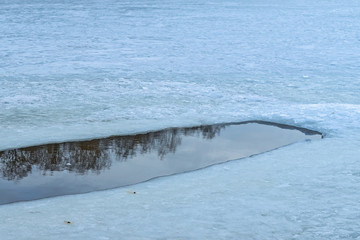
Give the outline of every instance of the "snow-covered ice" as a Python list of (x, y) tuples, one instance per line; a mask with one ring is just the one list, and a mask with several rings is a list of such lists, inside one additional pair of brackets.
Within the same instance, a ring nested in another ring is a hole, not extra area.
[(126, 188), (0, 206), (0, 239), (275, 239), (360, 239), (360, 124), (360, 5), (357, 0), (341, 1), (330, 0), (310, 1), (255, 0), (199, 1), (154, 1), (146, 0), (124, 1), (50, 1), (1, 0), (0, 8), (0, 150), (37, 144), (149, 131), (166, 127), (249, 120), (265, 120), (305, 127), (323, 132), (327, 136), (321, 141), (299, 143), (251, 158), (231, 162), (197, 171), (158, 179)]

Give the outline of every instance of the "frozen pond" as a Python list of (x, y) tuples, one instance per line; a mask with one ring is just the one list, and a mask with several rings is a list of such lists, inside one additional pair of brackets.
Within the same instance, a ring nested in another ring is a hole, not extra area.
[[(257, 239), (335, 240), (360, 238), (360, 158), (360, 34), (360, 5), (358, 0), (339, 1), (333, 0), (310, 1), (260, 0), (182, 0), (104, 0), (0, 0), (0, 151), (59, 143), (74, 142), (155, 132), (170, 128), (181, 128), (255, 120), (267, 121), (315, 130), (326, 135), (321, 141), (302, 141), (248, 158), (226, 162), (195, 171), (158, 178), (134, 185), (101, 191), (0, 205), (0, 240), (37, 239)], [(36, 176), (40, 181), (51, 178), (51, 168), (55, 179), (62, 165), (51, 166), (34, 159), (30, 174), (28, 167), (16, 166), (8, 173), (27, 173), (28, 177), (18, 178), (18, 187)], [(74, 162), (62, 162), (65, 168), (73, 167), (74, 178), (105, 176), (91, 171), (84, 175)], [(111, 171), (100, 166), (102, 172)], [(4, 188), (0, 188), (0, 195), (4, 195)]]

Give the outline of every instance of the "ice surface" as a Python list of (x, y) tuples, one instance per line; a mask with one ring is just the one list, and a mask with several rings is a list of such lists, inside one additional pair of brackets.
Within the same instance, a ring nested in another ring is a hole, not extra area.
[(234, 1), (149, 1), (145, 0), (125, 1), (49, 1), (1, 0), (0, 6), (0, 150), (36, 144), (148, 131), (167, 127), (259, 119), (306, 127), (323, 132), (327, 135), (323, 141), (302, 143), (244, 160), (229, 163), (190, 173), (159, 179), (131, 187), (137, 194), (127, 194), (128, 188), (0, 206), (0, 239), (53, 239), (76, 238), (101, 239), (316, 239), (360, 239), (360, 195), (358, 189), (360, 181), (360, 83), (360, 34), (360, 6), (356, 0), (342, 1), (325, 0), (315, 1)]

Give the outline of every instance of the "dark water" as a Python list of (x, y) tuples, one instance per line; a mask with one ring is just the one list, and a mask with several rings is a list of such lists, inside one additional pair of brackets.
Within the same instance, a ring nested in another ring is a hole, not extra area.
[(306, 129), (266, 122), (256, 122), (249, 122), (211, 125), (187, 128), (174, 128), (141, 134), (124, 136), (118, 136), (88, 141), (59, 143), (9, 150), (0, 152), (0, 204), (37, 199), (61, 195), (81, 193), (118, 187), (137, 183), (157, 177), (199, 169), (211, 165), (257, 154), (299, 141), (318, 139), (322, 137), (320, 133)]

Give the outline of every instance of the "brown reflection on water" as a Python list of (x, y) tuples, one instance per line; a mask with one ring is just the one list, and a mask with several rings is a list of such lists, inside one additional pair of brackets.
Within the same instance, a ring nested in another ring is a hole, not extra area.
[(125, 161), (130, 158), (134, 157), (138, 154), (144, 154), (156, 151), (160, 161), (165, 155), (176, 152), (176, 148), (181, 144), (182, 136), (197, 136), (206, 139), (211, 139), (220, 134), (220, 131), (228, 125), (220, 124), (218, 125), (212, 125), (187, 128), (177, 128), (167, 129), (160, 131), (134, 135), (113, 137), (95, 140), (78, 142), (71, 142), (56, 144), (50, 144), (38, 146), (8, 150), (0, 152), (0, 177), (9, 181), (18, 181), (28, 176), (34, 171), (40, 171), (42, 175), (51, 175), (56, 171), (67, 171), (82, 175), (90, 173), (100, 174), (102, 170), (110, 168), (113, 160), (120, 161)]

